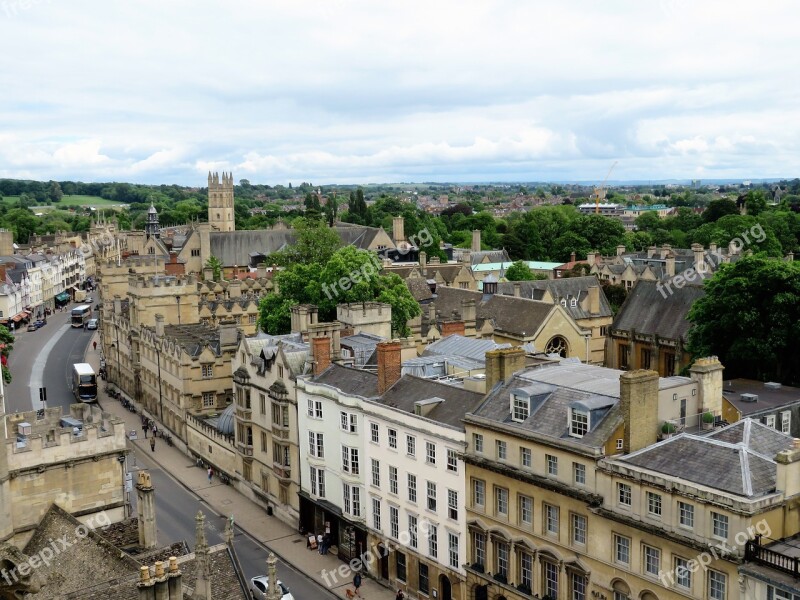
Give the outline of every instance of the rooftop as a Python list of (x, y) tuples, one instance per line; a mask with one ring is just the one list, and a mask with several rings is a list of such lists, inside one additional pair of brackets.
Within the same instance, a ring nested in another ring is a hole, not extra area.
[(424, 416), (429, 419), (464, 430), (462, 420), (467, 413), (478, 407), (483, 398), (483, 393), (470, 391), (454, 386), (410, 375), (404, 375), (379, 398), (377, 402), (415, 415), (417, 403), (425, 403), (429, 401), (432, 406)]
[[(766, 383), (754, 380), (744, 379), (735, 379), (724, 382), (723, 395), (744, 416), (749, 416), (791, 405), (800, 402), (800, 389), (776, 383)], [(747, 396), (743, 399), (744, 394), (749, 394), (757, 396), (757, 401), (750, 401)]]

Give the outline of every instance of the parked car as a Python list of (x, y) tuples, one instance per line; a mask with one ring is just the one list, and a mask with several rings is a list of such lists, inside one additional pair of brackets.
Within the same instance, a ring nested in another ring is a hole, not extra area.
[(93, 302), (93, 298), (89, 296), (88, 298), (87, 296), (83, 302), (83, 304), (90, 304)]
[[(251, 590), (250, 590), (252, 598), (258, 600), (262, 600), (266, 599), (266, 594), (269, 584), (269, 580), (267, 576), (259, 576), (251, 579)], [(278, 585), (282, 592), (281, 600), (294, 600), (294, 598), (287, 587), (278, 579)]]
[(34, 320), (34, 325), (38, 328), (40, 328), (46, 325), (46, 321), (40, 320), (36, 320), (35, 322)]
[(99, 323), (98, 319), (90, 319), (87, 323), (87, 329), (90, 330), (94, 330), (98, 329), (98, 325)]
[(36, 331), (38, 328), (36, 324), (34, 323), (30, 323), (27, 327), (27, 331)]

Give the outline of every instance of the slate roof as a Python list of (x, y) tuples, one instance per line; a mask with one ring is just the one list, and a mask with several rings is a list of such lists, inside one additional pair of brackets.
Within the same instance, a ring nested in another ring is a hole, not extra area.
[(470, 358), (481, 362), (485, 362), (485, 356), (486, 352), (497, 349), (506, 348), (510, 348), (511, 344), (498, 344), (489, 339), (478, 339), (465, 337), (457, 334), (453, 334), (442, 338), (428, 345), (422, 354), (423, 357), (432, 356), (458, 356)]
[[(782, 385), (776, 389), (768, 387), (763, 382), (745, 379), (737, 379), (724, 382), (723, 396), (740, 411), (743, 416), (749, 416), (767, 412), (773, 412), (779, 408), (787, 407), (800, 401), (800, 388)], [(747, 402), (740, 399), (743, 393), (757, 394), (758, 398), (757, 402)]]
[(791, 448), (793, 440), (790, 436), (776, 432), (767, 432), (765, 427), (748, 418), (708, 436), (681, 434), (618, 459), (620, 462), (710, 488), (749, 498), (763, 497), (776, 491), (777, 468), (774, 461), (775, 451)]
[(201, 354), (204, 348), (208, 346), (218, 357), (220, 353), (220, 346), (219, 333), (218, 329), (214, 329), (203, 323), (189, 324), (176, 325), (172, 324), (164, 326), (164, 337), (177, 343), (191, 356), (197, 356)]
[[(580, 319), (613, 316), (611, 307), (596, 276), (590, 276), (530, 281), (510, 282), (502, 282), (498, 284), (498, 293), (513, 296), (515, 284), (519, 284), (521, 297), (536, 300), (541, 300), (547, 291), (556, 303), (563, 299), (567, 300), (567, 310), (574, 319)], [(600, 287), (599, 300), (599, 313), (592, 314), (585, 310), (581, 304), (587, 298), (589, 287)], [(574, 297), (578, 302), (577, 307), (572, 307), (570, 302)]]
[(634, 331), (639, 334), (652, 335), (667, 339), (675, 340), (684, 339), (691, 325), (687, 318), (688, 313), (693, 303), (705, 293), (702, 285), (688, 285), (679, 289), (672, 285), (672, 295), (663, 285), (660, 292), (656, 282), (646, 281), (639, 281), (629, 293), (612, 325), (612, 330), (623, 331)]
[(406, 278), (405, 282), (414, 299), (418, 302), (424, 302), (433, 298), (433, 294), (426, 279), (418, 277)]
[(410, 375), (404, 375), (381, 396), (377, 401), (387, 406), (395, 408), (411, 414), (415, 414), (415, 403), (437, 398), (443, 400), (430, 410), (425, 418), (464, 430), (462, 419), (479, 405), (483, 398), (483, 393), (470, 391), (462, 388)]
[(476, 265), (482, 262), (486, 258), (488, 258), (490, 263), (499, 263), (510, 262), (510, 257), (505, 249), (494, 250), (470, 252), (471, 265)]
[(367, 398), (378, 396), (378, 387), (377, 374), (371, 372), (339, 365), (334, 363), (312, 380), (314, 383), (327, 385), (341, 391), (346, 394), (359, 396)]

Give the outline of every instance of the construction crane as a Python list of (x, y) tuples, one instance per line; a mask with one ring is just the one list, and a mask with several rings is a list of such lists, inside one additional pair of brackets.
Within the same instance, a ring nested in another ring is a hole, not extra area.
[(595, 196), (595, 215), (600, 213), (600, 202), (601, 194), (604, 198), (605, 194), (605, 187), (608, 180), (611, 174), (618, 161), (614, 161), (601, 185), (594, 190)]

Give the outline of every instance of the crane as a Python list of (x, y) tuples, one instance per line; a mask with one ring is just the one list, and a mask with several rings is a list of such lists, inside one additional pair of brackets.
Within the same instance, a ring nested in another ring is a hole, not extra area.
[(618, 161), (614, 161), (601, 185), (594, 190), (595, 194), (595, 213), (598, 214), (600, 213), (600, 206), (599, 208), (601, 194), (604, 195), (605, 186), (610, 176)]

